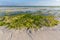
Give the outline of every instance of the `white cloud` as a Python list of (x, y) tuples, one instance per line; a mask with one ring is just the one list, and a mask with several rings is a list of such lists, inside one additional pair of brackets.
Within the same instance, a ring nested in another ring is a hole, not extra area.
[(60, 0), (56, 0), (56, 1), (60, 1)]

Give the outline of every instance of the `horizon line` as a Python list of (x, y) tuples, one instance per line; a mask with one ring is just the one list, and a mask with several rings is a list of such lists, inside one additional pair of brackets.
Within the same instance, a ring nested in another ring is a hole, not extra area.
[(0, 6), (1, 7), (60, 7), (60, 6), (6, 6), (2, 5), (4, 6)]

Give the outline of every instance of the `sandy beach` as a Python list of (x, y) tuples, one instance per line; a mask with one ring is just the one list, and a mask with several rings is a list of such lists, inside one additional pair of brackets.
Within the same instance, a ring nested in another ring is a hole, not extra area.
[[(6, 28), (4, 25), (3, 27), (0, 27), (0, 40), (60, 40), (60, 24), (57, 25), (57, 26), (54, 27), (54, 28), (47, 28), (47, 27), (44, 27), (38, 30), (38, 31), (32, 31), (30, 34), (29, 30), (28, 31), (24, 29), (21, 30), (14, 30), (14, 29), (12, 29), (10, 30)], [(17, 11), (23, 11), (24, 9), (22, 9), (21, 10), (19, 9)], [(25, 9), (25, 10), (30, 10), (30, 9)], [(11, 10), (11, 11), (15, 11), (15, 9), (14, 10)], [(6, 11), (9, 11), (10, 12), (10, 10), (6, 10)], [(5, 10), (3, 9), (4, 12)], [(58, 18), (59, 21), (60, 19)], [(31, 10), (32, 10), (32, 9)], [(37, 9), (38, 10), (38, 9)]]
[(37, 31), (32, 31), (30, 34), (28, 29), (28, 31), (24, 30), (8, 30), (8, 29), (4, 27), (0, 27), (0, 40), (60, 40), (60, 31), (59, 27), (60, 29), (60, 24), (58, 25), (57, 26), (57, 27), (52, 28), (48, 28), (44, 27)]

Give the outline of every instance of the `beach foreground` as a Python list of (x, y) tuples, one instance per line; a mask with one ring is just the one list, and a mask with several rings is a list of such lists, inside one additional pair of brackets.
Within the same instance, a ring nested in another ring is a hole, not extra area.
[[(36, 31), (36, 30), (34, 31), (32, 30), (30, 31), (31, 30), (21, 29), (21, 30), (10, 29), (10, 30), (6, 28), (4, 25), (3, 27), (0, 27), (0, 40), (60, 40), (60, 29), (59, 28), (60, 28), (60, 24), (56, 25), (55, 27), (50, 27), (48, 28), (48, 27), (43, 27), (42, 28)], [(60, 11), (60, 10), (57, 11), (57, 10), (54, 10), (54, 9), (50, 10), (48, 7), (49, 10), (45, 11), (45, 8), (44, 11), (43, 10), (40, 10), (43, 11), (44, 15), (45, 13), (51, 13), (52, 14), (52, 13), (55, 13), (53, 15), (57, 13), (58, 16), (60, 14), (60, 12), (57, 12)], [(6, 11), (7, 13), (10, 12), (10, 10)], [(14, 20), (12, 21), (12, 24), (13, 24)], [(3, 8), (3, 11), (0, 11), (3, 12), (4, 11), (5, 12)], [(60, 20), (58, 17), (58, 20)], [(8, 22), (8, 21), (5, 21), (5, 22)], [(15, 9), (14, 9), (15, 12)], [(10, 16), (9, 19), (10, 19)], [(9, 21), (10, 22), (11, 20)], [(20, 20), (17, 20), (20, 21)], [(30, 23), (30, 20), (29, 20)], [(15, 26), (16, 24), (14, 25)], [(37, 22), (37, 23), (39, 23)], [(27, 10), (27, 9), (26, 10)], [(30, 9), (29, 10), (30, 10)], [(32, 10), (32, 9), (31, 10)], [(54, 11), (53, 11), (54, 10)], [(24, 11), (25, 12), (25, 11)], [(13, 13), (13, 12), (12, 12)], [(20, 12), (19, 12), (20, 13)], [(2, 14), (2, 13), (1, 13)], [(4, 14), (4, 13), (3, 13)], [(20, 16), (19, 16), (20, 17)], [(28, 16), (27, 16), (28, 17)], [(35, 17), (34, 17), (35, 18)], [(48, 18), (48, 17), (47, 17)], [(39, 19), (39, 18), (38, 19)], [(8, 19), (7, 20), (8, 20)], [(1, 22), (2, 23), (2, 22)], [(16, 22), (15, 22), (16, 23)], [(49, 22), (48, 22), (49, 23)], [(53, 22), (52, 22), (53, 23)], [(22, 26), (21, 26), (22, 27)], [(30, 27), (30, 26), (29, 27)]]
[(48, 28), (44, 27), (37, 31), (32, 31), (30, 34), (29, 31), (23, 30), (9, 30), (4, 27), (0, 27), (0, 40), (60, 40), (60, 29), (59, 31), (60, 24), (58, 25), (57, 26), (57, 27), (52, 28)]

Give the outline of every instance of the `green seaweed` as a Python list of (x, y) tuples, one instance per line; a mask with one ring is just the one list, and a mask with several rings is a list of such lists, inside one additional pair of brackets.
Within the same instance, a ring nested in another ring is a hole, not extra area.
[(50, 15), (45, 16), (43, 15), (38, 14), (40, 15), (35, 15), (28, 13), (29, 14), (24, 13), (26, 14), (22, 14), (10, 16), (4, 16), (2, 21), (1, 19), (0, 22), (0, 26), (8, 25), (6, 26), (11, 29), (11, 28), (15, 29), (28, 28), (34, 29), (38, 29), (44, 26), (48, 27), (52, 27), (58, 24), (60, 22), (56, 20), (55, 21), (55, 17)]

